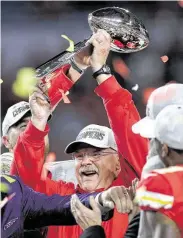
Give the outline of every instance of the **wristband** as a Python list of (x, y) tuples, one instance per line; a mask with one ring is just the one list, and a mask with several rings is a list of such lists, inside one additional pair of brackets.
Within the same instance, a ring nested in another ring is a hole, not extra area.
[(74, 59), (74, 58), (73, 56), (70, 60), (70, 63), (73, 69), (75, 69), (79, 74), (83, 74), (84, 72), (84, 70), (79, 68), (76, 63)]

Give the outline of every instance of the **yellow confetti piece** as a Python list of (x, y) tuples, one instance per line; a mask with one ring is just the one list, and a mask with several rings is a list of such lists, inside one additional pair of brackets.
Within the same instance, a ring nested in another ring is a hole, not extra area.
[(68, 48), (65, 50), (69, 52), (74, 52), (74, 41), (73, 41), (65, 35), (61, 35), (61, 37), (62, 37), (68, 41), (69, 41), (69, 45), (70, 44)]
[(1, 80), (0, 78), (0, 84), (4, 83), (3, 82), (2, 78)]

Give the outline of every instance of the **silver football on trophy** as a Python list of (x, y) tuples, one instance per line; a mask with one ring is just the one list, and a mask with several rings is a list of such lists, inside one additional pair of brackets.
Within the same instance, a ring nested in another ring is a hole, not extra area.
[(125, 9), (116, 7), (108, 7), (106, 8), (99, 9), (89, 14), (88, 19), (89, 25), (92, 31), (95, 32), (99, 29), (103, 29), (107, 31), (111, 35), (112, 41), (111, 46), (111, 50), (116, 52), (123, 53), (130, 53), (139, 51), (147, 47), (149, 43), (149, 35), (145, 27), (141, 21), (133, 14), (129, 11)]

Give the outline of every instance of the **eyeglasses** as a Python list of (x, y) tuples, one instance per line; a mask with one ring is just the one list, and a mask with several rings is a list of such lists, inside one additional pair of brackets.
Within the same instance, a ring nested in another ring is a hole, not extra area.
[(86, 155), (92, 162), (94, 162), (100, 160), (101, 157), (108, 155), (117, 154), (117, 152), (113, 151), (115, 152), (110, 151), (112, 152), (106, 151), (98, 151), (94, 152), (76, 152), (72, 154), (72, 157), (73, 159), (79, 161), (77, 162), (82, 162), (84, 159)]

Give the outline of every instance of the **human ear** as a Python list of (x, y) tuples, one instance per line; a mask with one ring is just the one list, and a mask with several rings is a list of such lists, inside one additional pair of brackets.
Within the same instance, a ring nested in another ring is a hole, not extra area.
[(2, 138), (2, 142), (7, 149), (12, 149), (11, 142), (10, 144), (9, 137), (7, 136), (3, 136)]

